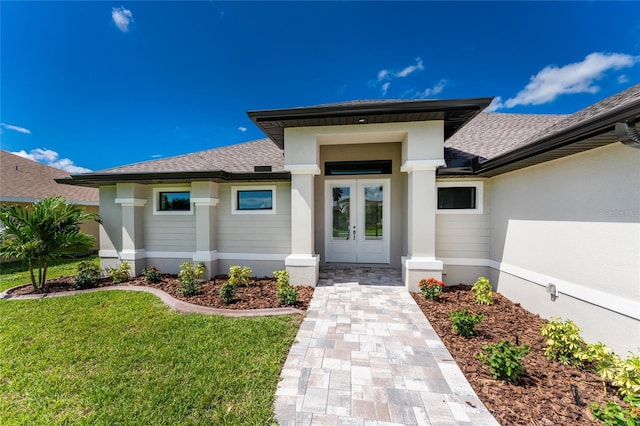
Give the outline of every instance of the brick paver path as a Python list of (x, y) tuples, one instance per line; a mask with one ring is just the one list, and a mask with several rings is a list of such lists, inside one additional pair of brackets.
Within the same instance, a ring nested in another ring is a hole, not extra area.
[(280, 425), (499, 425), (480, 401), (445, 347), (409, 293), (403, 287), (383, 286), (360, 286), (356, 282), (316, 288), (312, 302), (283, 368), (276, 396), (275, 415)]

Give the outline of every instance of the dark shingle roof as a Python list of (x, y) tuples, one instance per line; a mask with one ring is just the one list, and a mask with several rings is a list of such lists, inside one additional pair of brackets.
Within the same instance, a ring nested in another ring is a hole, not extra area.
[(537, 134), (541, 131), (558, 123), (569, 116), (566, 115), (490, 113), (480, 113), (455, 134), (445, 142), (445, 148), (450, 153), (454, 153), (453, 158), (471, 158), (477, 156), (484, 160), (489, 159), (520, 146), (533, 135)]
[(70, 173), (19, 156), (6, 151), (0, 150), (0, 201), (33, 201), (55, 195), (60, 195), (71, 201), (81, 204), (98, 204), (98, 189), (59, 184), (53, 179), (67, 177)]
[(246, 172), (254, 172), (254, 166), (272, 166), (272, 171), (276, 172), (283, 171), (283, 151), (276, 146), (271, 140), (265, 138), (258, 140), (172, 157), (136, 163), (99, 171), (99, 174), (179, 172), (214, 171), (222, 170), (231, 173)]

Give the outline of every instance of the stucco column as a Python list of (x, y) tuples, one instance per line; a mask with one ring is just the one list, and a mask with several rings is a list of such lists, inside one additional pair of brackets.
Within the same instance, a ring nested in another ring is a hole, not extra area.
[(197, 231), (195, 244), (196, 248), (193, 257), (193, 262), (200, 262), (204, 263), (206, 270), (203, 278), (208, 279), (217, 274), (217, 239), (216, 224), (219, 184), (214, 182), (192, 182), (191, 189), (191, 201), (194, 205), (195, 213), (196, 227)]
[(436, 167), (440, 164), (440, 160), (428, 160), (415, 163), (407, 162), (401, 170), (408, 173), (408, 208), (407, 215), (408, 235), (407, 256), (402, 258), (403, 280), (409, 291), (419, 291), (418, 283), (422, 279), (431, 277), (442, 280), (443, 263), (435, 258), (435, 218), (437, 206), (436, 178)]
[(320, 172), (318, 166), (314, 164), (307, 166), (288, 166), (291, 175), (291, 254), (285, 258), (285, 266), (290, 275), (290, 281), (292, 285), (306, 285), (315, 286), (318, 280), (319, 272), (319, 255), (314, 254), (314, 176)]
[(146, 255), (144, 247), (144, 230), (143, 221), (144, 207), (147, 202), (145, 186), (139, 184), (127, 183), (117, 184), (115, 202), (121, 205), (122, 219), (122, 245), (120, 253), (120, 260), (129, 262), (131, 266), (131, 276), (137, 276), (141, 274), (144, 267), (146, 267)]

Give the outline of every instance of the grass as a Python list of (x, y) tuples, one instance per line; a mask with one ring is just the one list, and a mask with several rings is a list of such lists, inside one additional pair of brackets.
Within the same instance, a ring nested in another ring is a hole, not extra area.
[[(174, 313), (151, 294), (114, 291), (38, 300), (0, 301), (0, 425), (43, 424), (147, 424), (151, 425), (246, 424), (274, 424), (273, 406), (279, 373), (287, 352), (294, 340), (302, 316), (239, 318)], [(2, 284), (6, 285), (3, 267)]]
[[(24, 262), (17, 261), (0, 264), (0, 292), (17, 285), (26, 284), (31, 282), (29, 273)], [(53, 263), (47, 270), (47, 279), (57, 278), (63, 276), (77, 275), (77, 268), (80, 261), (89, 259), (94, 260), (97, 264), (99, 259), (96, 254), (91, 256), (79, 259), (73, 258), (61, 259)]]

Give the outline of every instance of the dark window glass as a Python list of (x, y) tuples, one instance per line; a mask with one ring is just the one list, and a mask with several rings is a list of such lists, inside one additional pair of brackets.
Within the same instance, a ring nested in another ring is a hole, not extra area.
[(392, 160), (380, 160), (378, 161), (356, 161), (334, 162), (325, 162), (325, 175), (329, 176), (346, 175), (355, 175), (388, 174), (392, 173)]
[(237, 210), (272, 210), (272, 190), (237, 190)]
[(476, 209), (476, 187), (442, 187), (438, 189), (438, 209)]
[(190, 211), (190, 192), (159, 192), (159, 211)]

